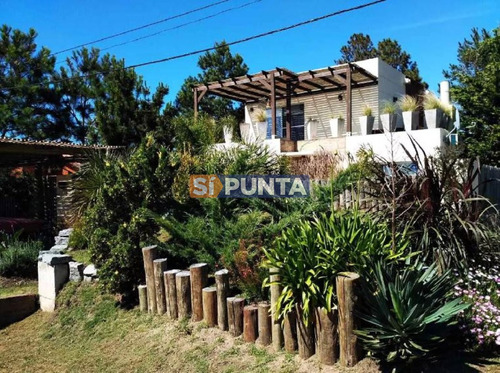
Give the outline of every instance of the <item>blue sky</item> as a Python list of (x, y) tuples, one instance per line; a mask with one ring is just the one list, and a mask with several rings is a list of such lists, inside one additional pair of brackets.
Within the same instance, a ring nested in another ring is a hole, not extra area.
[[(242, 55), (251, 73), (280, 66), (296, 71), (312, 69), (330, 65), (339, 57), (339, 51), (352, 33), (361, 32), (369, 34), (375, 42), (387, 37), (396, 39), (418, 64), (421, 74), (434, 92), (442, 78), (442, 70), (455, 62), (458, 43), (468, 36), (472, 27), (492, 29), (500, 25), (500, 0), (424, 0), (418, 1), (388, 0), (384, 3), (328, 19), (313, 24), (232, 47), (232, 51)], [(103, 0), (70, 1), (54, 0), (16, 1), (0, 0), (0, 22), (24, 30), (34, 27), (39, 33), (38, 44), (46, 46), (54, 52), (161, 19), (212, 3), (217, 0), (168, 1), (136, 0), (107, 1)], [(362, 4), (369, 1), (285, 0), (260, 0), (246, 7), (226, 13), (208, 20), (171, 31), (134, 43), (110, 49), (108, 52), (125, 59), (127, 65), (158, 59), (212, 46), (215, 41), (231, 41), (295, 23), (346, 8)], [(169, 100), (173, 100), (185, 77), (199, 73), (196, 55), (191, 57), (136, 69), (152, 88), (162, 81), (170, 87)], [(94, 45), (102, 48), (162, 30), (256, 0), (231, 0), (215, 7), (149, 28)]]

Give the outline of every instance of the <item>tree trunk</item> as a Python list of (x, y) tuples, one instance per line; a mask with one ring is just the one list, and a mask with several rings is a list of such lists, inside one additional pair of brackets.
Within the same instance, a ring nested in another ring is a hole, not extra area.
[(190, 271), (181, 271), (176, 274), (176, 285), (177, 301), (178, 319), (188, 318), (191, 313), (191, 306), (190, 275)]
[(243, 330), (243, 311), (245, 299), (241, 298), (231, 297), (227, 299), (228, 323), (230, 333), (233, 337), (237, 337), (242, 334)]
[(191, 280), (191, 294), (192, 316), (192, 321), (201, 321), (203, 318), (203, 293), (202, 295), (203, 288), (207, 286), (208, 282), (208, 265), (205, 263), (198, 263), (190, 266)]
[(164, 283), (164, 278), (163, 274), (167, 268), (167, 259), (163, 258), (161, 259), (157, 259), (153, 261), (154, 268), (155, 284), (156, 298), (157, 310), (158, 314), (163, 315), (166, 311), (166, 299)]
[(153, 261), (157, 258), (157, 245), (142, 248), (144, 266), (146, 279), (147, 293), (148, 309), (149, 313), (156, 313), (157, 309), (154, 271)]
[(139, 300), (139, 306), (141, 312), (147, 312), (148, 308), (147, 297), (147, 286), (145, 285), (140, 285), (138, 286)]
[(244, 306), (243, 314), (244, 322), (243, 337), (246, 342), (255, 342), (258, 336), (258, 307), (254, 305)]
[(358, 297), (360, 278), (356, 273), (347, 272), (338, 274), (336, 281), (338, 304), (338, 324), (340, 352), (340, 364), (343, 366), (352, 367), (360, 360), (360, 348), (356, 334), (354, 332), (357, 328), (356, 318), (354, 317), (354, 313), (358, 306), (359, 301)]
[(267, 302), (263, 302), (258, 304), (258, 316), (259, 338), (259, 343), (264, 346), (270, 345), (271, 341), (271, 333), (272, 327), (270, 309), (270, 304)]
[[(271, 306), (271, 311), (272, 333), (272, 342), (274, 350), (278, 351), (282, 348), (283, 344), (283, 331), (281, 325), (281, 320), (276, 316), (277, 311), (276, 308), (277, 302), (282, 290), (281, 285), (275, 284), (270, 286)], [(278, 274), (278, 269), (274, 268), (270, 268), (270, 283), (277, 282), (280, 280), (280, 276)]]
[(285, 350), (290, 353), (294, 353), (298, 349), (297, 342), (297, 327), (296, 312), (292, 311), (285, 316), (284, 323), (284, 342)]
[(298, 350), (299, 356), (303, 359), (307, 359), (313, 355), (314, 355), (314, 349), (315, 345), (314, 340), (314, 332), (313, 315), (309, 315), (307, 322), (307, 326), (306, 323), (301, 306), (302, 305), (297, 305), (296, 308), (297, 332), (298, 346)]
[(223, 269), (215, 272), (215, 277), (217, 293), (217, 309), (218, 325), (221, 330), (226, 331), (228, 330), (228, 311), (226, 302), (229, 294), (229, 273), (227, 269)]
[(213, 327), (217, 325), (217, 295), (215, 287), (207, 287), (203, 289), (203, 318), (209, 327)]
[(337, 331), (338, 321), (338, 313), (336, 309), (332, 309), (329, 313), (325, 308), (318, 308), (316, 311), (316, 352), (319, 357), (320, 362), (326, 365), (334, 365), (338, 358), (338, 335)]
[(182, 271), (178, 269), (175, 269), (164, 272), (164, 280), (166, 292), (167, 306), (167, 315), (173, 319), (177, 319), (178, 314), (177, 307), (176, 281), (176, 274)]

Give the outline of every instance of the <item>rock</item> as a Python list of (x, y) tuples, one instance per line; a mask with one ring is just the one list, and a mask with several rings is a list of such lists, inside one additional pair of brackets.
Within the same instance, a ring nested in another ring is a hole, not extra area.
[(50, 252), (48, 253), (44, 253), (40, 255), (39, 256), (39, 261), (52, 266), (55, 265), (60, 264), (64, 264), (68, 263), (72, 260), (71, 256), (63, 254), (59, 254)]
[(69, 243), (69, 237), (57, 236), (54, 237), (56, 247), (58, 245), (66, 245), (66, 247)]
[(69, 237), (73, 231), (73, 228), (70, 228), (66, 229), (59, 231), (58, 236), (61, 237)]
[(84, 281), (89, 282), (93, 281), (97, 281), (97, 271), (94, 265), (92, 264), (91, 264), (86, 267), (85, 268), (83, 272), (84, 277)]
[(49, 251), (53, 253), (55, 252), (62, 253), (66, 251), (67, 251), (68, 247), (67, 245), (53, 245)]
[(78, 282), (82, 281), (84, 277), (83, 273), (84, 269), (84, 264), (78, 262), (72, 261), (70, 262), (69, 263), (69, 280), (74, 282)]

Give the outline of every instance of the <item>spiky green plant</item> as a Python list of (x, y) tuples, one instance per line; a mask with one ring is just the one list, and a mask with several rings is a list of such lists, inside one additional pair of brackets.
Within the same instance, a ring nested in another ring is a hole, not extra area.
[(383, 115), (384, 114), (395, 114), (397, 109), (396, 105), (393, 103), (389, 101), (385, 101), (382, 110)]
[(367, 104), (366, 103), (363, 107), (362, 112), (364, 116), (372, 116), (372, 110), (371, 106), (370, 106)]
[(390, 365), (395, 370), (406, 370), (409, 365), (421, 359), (432, 357), (447, 339), (452, 331), (452, 326), (456, 324), (456, 316), (469, 306), (461, 303), (461, 299), (451, 299), (450, 294), (454, 283), (448, 271), (440, 275), (435, 264), (428, 267), (418, 261), (413, 264), (408, 263), (402, 268), (397, 265), (377, 262), (371, 275), (363, 288), (363, 308), (359, 316), (364, 323), (362, 328), (357, 332), (364, 347), (371, 355)]
[(438, 109), (442, 109), (442, 103), (438, 97), (433, 93), (429, 92), (424, 95), (423, 101), (423, 105), (425, 110)]
[(413, 112), (417, 110), (418, 108), (418, 102), (417, 98), (409, 95), (403, 95), (398, 101), (398, 105), (403, 112), (408, 111)]

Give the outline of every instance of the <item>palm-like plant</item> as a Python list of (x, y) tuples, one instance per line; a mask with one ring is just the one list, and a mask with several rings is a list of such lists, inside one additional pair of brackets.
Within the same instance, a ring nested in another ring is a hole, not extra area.
[(424, 357), (431, 357), (436, 352), (453, 330), (452, 326), (456, 324), (456, 315), (469, 306), (461, 303), (461, 299), (450, 299), (449, 295), (453, 286), (453, 281), (447, 272), (439, 276), (437, 264), (426, 267), (421, 263), (417, 262), (412, 265), (409, 263), (401, 269), (397, 265), (378, 262), (375, 266), (375, 270), (364, 288), (363, 311), (358, 315), (365, 325), (357, 332), (365, 348), (372, 355), (393, 366), (396, 370)]

